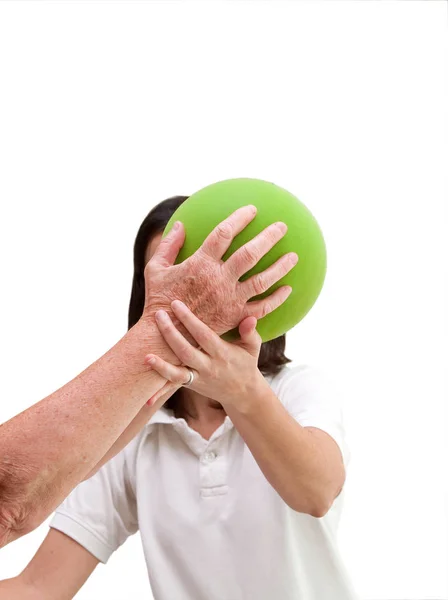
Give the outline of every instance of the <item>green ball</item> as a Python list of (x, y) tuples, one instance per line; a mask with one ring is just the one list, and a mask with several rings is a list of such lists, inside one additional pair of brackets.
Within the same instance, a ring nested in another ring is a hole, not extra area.
[[(257, 330), (264, 342), (274, 339), (291, 329), (308, 313), (317, 299), (323, 286), (326, 272), (326, 249), (322, 233), (316, 220), (307, 208), (294, 195), (272, 183), (256, 179), (240, 178), (226, 180), (210, 185), (191, 195), (175, 212), (165, 228), (163, 237), (169, 232), (175, 221), (182, 221), (186, 232), (186, 237), (175, 264), (182, 262), (197, 250), (211, 231), (239, 207), (251, 204), (257, 206), (257, 215), (241, 233), (236, 236), (228, 250), (223, 257), (224, 261), (239, 248), (271, 224), (278, 221), (284, 221), (288, 227), (287, 233), (255, 266), (239, 279), (243, 281), (251, 276), (264, 270), (286, 253), (293, 251), (298, 254), (299, 261), (286, 275), (262, 294), (250, 299), (255, 300), (264, 298), (283, 285), (291, 286), (292, 292), (283, 304), (257, 322)], [(221, 336), (229, 341), (239, 338), (238, 328)]]

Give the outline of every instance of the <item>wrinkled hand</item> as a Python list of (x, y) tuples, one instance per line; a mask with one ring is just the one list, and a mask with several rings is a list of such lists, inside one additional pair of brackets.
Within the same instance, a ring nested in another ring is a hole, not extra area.
[[(163, 310), (156, 312), (156, 322), (161, 334), (174, 353), (184, 366), (173, 365), (155, 354), (146, 355), (145, 362), (167, 380), (166, 389), (178, 388), (189, 379), (189, 374), (186, 365), (194, 372), (194, 381), (188, 388), (219, 402), (224, 406), (235, 405), (248, 396), (248, 390), (254, 389), (256, 383), (262, 376), (258, 368), (258, 359), (262, 341), (256, 329), (257, 320), (253, 317), (246, 317), (239, 325), (240, 340), (230, 342), (225, 341), (199, 319), (181, 301), (174, 301), (171, 306), (174, 313), (198, 344), (200, 349), (191, 345), (174, 325), (168, 314)], [(154, 397), (147, 403), (151, 406), (158, 398)]]
[[(287, 229), (285, 223), (275, 223), (271, 225), (235, 252), (224, 262), (222, 257), (231, 245), (234, 237), (244, 229), (255, 216), (257, 207), (247, 206), (237, 210), (215, 228), (196, 252), (180, 264), (174, 265), (178, 253), (184, 242), (186, 232), (180, 221), (161, 242), (145, 269), (146, 283), (144, 317), (153, 320), (156, 312), (161, 309), (167, 311), (177, 327), (179, 323), (171, 308), (171, 301), (178, 299), (184, 302), (198, 318), (219, 335), (233, 329), (249, 315), (259, 319), (271, 312), (285, 300), (290, 291), (289, 286), (282, 286), (266, 298), (250, 302), (247, 300), (266, 291), (294, 267), (298, 259), (295, 253), (286, 254), (261, 273), (255, 275), (240, 283), (239, 278), (253, 267), (285, 234)], [(188, 333), (180, 327), (189, 338)]]

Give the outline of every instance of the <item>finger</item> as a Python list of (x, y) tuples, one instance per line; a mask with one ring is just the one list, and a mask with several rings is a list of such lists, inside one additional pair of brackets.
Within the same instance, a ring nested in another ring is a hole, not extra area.
[(185, 240), (185, 230), (182, 222), (176, 221), (169, 233), (164, 237), (163, 237), (158, 246), (151, 259), (161, 265), (166, 267), (174, 264), (180, 249), (183, 245)]
[(279, 307), (288, 297), (291, 293), (292, 289), (290, 286), (282, 286), (267, 297), (263, 299), (246, 303), (245, 308), (245, 316), (254, 316), (259, 320)]
[(218, 354), (220, 345), (225, 344), (219, 336), (197, 317), (194, 314), (181, 300), (175, 300), (170, 304), (175, 315), (193, 337), (203, 350), (212, 357)]
[(256, 207), (252, 205), (248, 205), (240, 208), (235, 211), (227, 218), (216, 226), (210, 234), (206, 238), (199, 250), (215, 260), (220, 260), (230, 246), (234, 237), (238, 234), (252, 221), (256, 214)]
[(153, 354), (150, 354), (145, 357), (145, 361), (149, 366), (163, 377), (172, 383), (182, 385), (189, 380), (189, 373), (187, 368), (183, 366), (175, 366), (158, 356)]
[(178, 330), (174, 325), (169, 316), (164, 310), (158, 310), (155, 315), (157, 326), (163, 337), (178, 358), (183, 364), (201, 371), (205, 365), (204, 359), (207, 355), (191, 345), (188, 341)]
[(238, 279), (245, 273), (255, 266), (262, 257), (285, 235), (287, 228), (284, 223), (278, 222), (270, 225), (256, 236), (233, 253), (225, 262), (225, 268), (230, 270), (233, 276)]
[(169, 397), (171, 397), (176, 390), (180, 388), (180, 384), (174, 384), (169, 381), (168, 382), (145, 403), (149, 406), (152, 406), (160, 400), (162, 405)]
[(243, 319), (240, 323), (238, 328), (240, 334), (241, 340), (245, 342), (250, 341), (253, 337), (256, 330), (257, 319), (252, 316)]
[(239, 284), (246, 298), (249, 299), (265, 292), (274, 284), (287, 274), (298, 262), (298, 255), (292, 252), (282, 256), (273, 264), (262, 272), (252, 276)]
[(262, 342), (261, 336), (259, 334), (256, 328), (257, 320), (253, 315), (242, 320), (239, 325), (240, 341), (241, 345), (247, 350), (252, 353), (258, 353)]

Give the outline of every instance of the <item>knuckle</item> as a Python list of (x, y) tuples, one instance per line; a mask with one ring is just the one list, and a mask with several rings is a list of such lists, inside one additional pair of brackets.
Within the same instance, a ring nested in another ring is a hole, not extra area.
[(256, 275), (253, 280), (253, 291), (254, 291), (256, 295), (260, 294), (264, 292), (266, 288), (266, 284), (265, 277), (262, 274)]
[[(148, 279), (153, 271), (154, 265), (155, 260), (154, 262), (152, 259), (148, 261), (144, 267), (144, 278)], [(152, 265), (151, 263), (152, 260)]]
[(160, 241), (159, 245), (156, 251), (157, 254), (162, 253), (163, 253), (165, 249), (171, 245), (170, 243), (170, 239), (167, 237), (166, 237), (161, 240)]
[(178, 356), (181, 360), (185, 362), (186, 361), (191, 357), (191, 353), (190, 348), (188, 345), (184, 344), (183, 345), (179, 347), (179, 351), (177, 352)]
[(241, 248), (241, 256), (243, 261), (246, 262), (251, 263), (256, 262), (258, 258), (256, 250), (253, 245), (249, 244), (247, 244)]
[(216, 231), (219, 236), (227, 240), (233, 238), (233, 229), (231, 225), (228, 221), (223, 221), (225, 222), (222, 222), (216, 227)]
[(284, 276), (287, 274), (290, 269), (289, 265), (290, 264), (286, 261), (281, 260), (278, 264), (273, 267), (270, 274), (270, 279), (272, 283), (277, 282)]
[(260, 235), (260, 242), (266, 247), (272, 246), (276, 244), (279, 240), (279, 231), (277, 227), (273, 224), (266, 228)]
[(279, 228), (273, 225), (267, 229), (265, 234), (267, 239), (268, 243), (273, 244), (277, 242), (279, 237)]
[(226, 362), (230, 359), (229, 352), (226, 345), (220, 345), (218, 348), (216, 353), (218, 357), (221, 361)]
[(205, 331), (200, 334), (200, 339), (197, 341), (200, 341), (202, 345), (208, 345), (212, 343), (214, 338), (214, 337), (209, 331)]
[(282, 263), (285, 269), (289, 271), (294, 265), (295, 267), (296, 262), (294, 259), (294, 254), (284, 254), (282, 258)]
[(188, 380), (188, 372), (186, 375), (185, 373), (183, 369), (178, 372), (177, 371), (175, 377), (173, 377), (173, 383), (181, 384), (186, 383), (184, 382)]
[(271, 312), (272, 309), (271, 304), (268, 300), (261, 305), (261, 318), (265, 317), (267, 315)]
[(291, 269), (293, 265), (292, 264), (290, 260), (285, 259), (285, 260), (282, 261), (282, 265), (280, 271), (281, 274), (284, 275), (288, 273)]
[(211, 365), (208, 370), (208, 377), (213, 380), (219, 380), (220, 377), (219, 368), (217, 365)]

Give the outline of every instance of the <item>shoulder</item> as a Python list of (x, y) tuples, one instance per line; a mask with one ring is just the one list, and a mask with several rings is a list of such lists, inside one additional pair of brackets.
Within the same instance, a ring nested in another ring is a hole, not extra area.
[(343, 403), (343, 397), (339, 385), (329, 373), (320, 366), (293, 363), (284, 366), (280, 372), (268, 380), (275, 394), (289, 411), (296, 414), (304, 411), (325, 412), (339, 418)]
[(345, 465), (347, 466), (350, 454), (345, 439), (345, 432), (343, 414), (344, 399), (339, 385), (332, 376), (323, 368), (312, 365), (299, 365), (291, 364), (284, 366), (280, 372), (271, 378), (270, 384), (274, 392), (290, 414), (304, 427), (315, 427), (327, 432), (338, 443), (343, 456)]
[(330, 380), (327, 373), (320, 367), (313, 365), (292, 363), (283, 366), (281, 370), (275, 375), (269, 377), (268, 380), (272, 388), (277, 395), (282, 398), (286, 398), (291, 393), (295, 395), (306, 392), (316, 390), (330, 384)]

